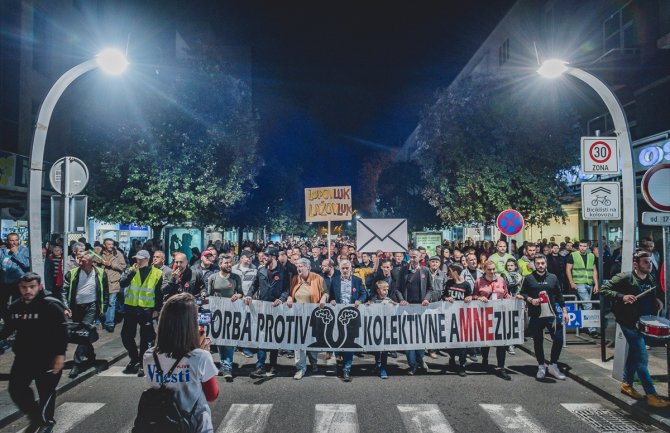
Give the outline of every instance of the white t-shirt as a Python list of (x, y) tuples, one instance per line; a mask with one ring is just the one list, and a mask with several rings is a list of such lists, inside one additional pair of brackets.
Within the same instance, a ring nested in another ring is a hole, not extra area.
[[(208, 381), (217, 374), (217, 369), (210, 353), (201, 349), (195, 349), (188, 356), (183, 358), (177, 366), (170, 377), (159, 378), (153, 356), (153, 347), (144, 354), (143, 364), (146, 378), (152, 388), (159, 388), (164, 379), (166, 387), (178, 390), (179, 405), (182, 410), (189, 411), (193, 408), (197, 400), (196, 417), (198, 421), (197, 432), (208, 433), (213, 433), (213, 427), (210, 408), (207, 403), (201, 384)], [(160, 353), (158, 357), (164, 376), (165, 376), (176, 360)]]

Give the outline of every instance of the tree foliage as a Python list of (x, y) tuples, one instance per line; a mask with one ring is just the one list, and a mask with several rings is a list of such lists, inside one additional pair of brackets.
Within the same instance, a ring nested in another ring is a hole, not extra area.
[(426, 185), (422, 195), (437, 209), (437, 214), (446, 225), (493, 222), (501, 210), (512, 208), (519, 210), (530, 225), (547, 225), (551, 219), (564, 217), (559, 198), (565, 193), (565, 186), (558, 174), (563, 170), (570, 170), (577, 164), (580, 131), (577, 113), (555, 94), (548, 92), (540, 98), (531, 98), (528, 89), (502, 79), (483, 78), (479, 77), (442, 91), (438, 95), (437, 102), (423, 113), (419, 125), (417, 142), (418, 146), (413, 158), (420, 166)]
[(97, 129), (90, 127), (99, 116), (84, 117), (76, 146), (77, 152), (90, 167), (91, 179), (88, 188), (90, 214), (99, 219), (110, 222), (131, 222), (160, 228), (167, 224), (178, 224), (190, 221), (197, 224), (224, 224), (225, 210), (243, 201), (253, 186), (259, 160), (256, 153), (257, 133), (257, 119), (252, 109), (251, 92), (246, 83), (227, 73), (224, 60), (205, 47), (199, 47), (173, 69), (165, 71), (161, 82), (136, 91), (137, 116), (114, 117), (114, 122)]

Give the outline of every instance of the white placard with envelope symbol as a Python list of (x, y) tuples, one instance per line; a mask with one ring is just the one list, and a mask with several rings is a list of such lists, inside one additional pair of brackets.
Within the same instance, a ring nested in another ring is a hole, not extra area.
[(379, 250), (386, 252), (406, 252), (408, 243), (407, 219), (357, 219), (357, 250), (361, 252), (375, 252)]

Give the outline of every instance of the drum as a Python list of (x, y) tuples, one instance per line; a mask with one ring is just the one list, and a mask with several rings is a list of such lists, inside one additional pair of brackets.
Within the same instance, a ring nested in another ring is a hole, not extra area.
[(670, 320), (659, 316), (649, 315), (641, 316), (637, 325), (641, 333), (646, 336), (664, 339), (670, 338)]

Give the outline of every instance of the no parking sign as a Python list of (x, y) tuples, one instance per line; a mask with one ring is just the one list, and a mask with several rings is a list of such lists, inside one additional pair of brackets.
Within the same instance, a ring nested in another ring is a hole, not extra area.
[(524, 220), (521, 214), (517, 211), (513, 209), (509, 209), (500, 213), (497, 219), (496, 223), (498, 228), (504, 235), (511, 236), (515, 235), (523, 229), (524, 225)]

